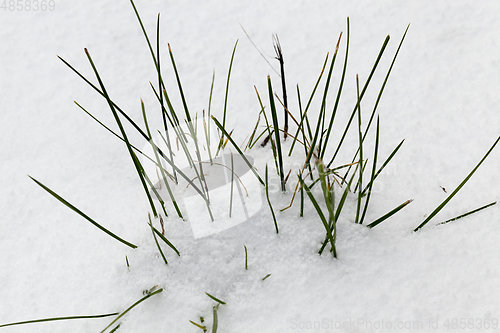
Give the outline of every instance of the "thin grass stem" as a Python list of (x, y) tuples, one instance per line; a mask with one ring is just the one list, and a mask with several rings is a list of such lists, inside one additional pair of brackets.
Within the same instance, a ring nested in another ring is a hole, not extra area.
[(462, 218), (480, 211), (496, 204), (497, 203), (496, 201), (489, 204), (485, 205), (481, 207), (468, 212), (464, 214), (460, 215), (456, 217), (445, 221), (437, 224), (438, 225), (446, 224), (448, 223)]
[(268, 173), (268, 167), (266, 163), (265, 176), (265, 181), (266, 195), (267, 201), (271, 211), (275, 227), (276, 233), (279, 233), (277, 222), (273, 208), (269, 197), (269, 192)]
[(389, 212), (373, 222), (367, 225), (368, 228), (372, 228), (376, 226), (390, 217), (405, 207), (413, 201), (412, 199), (406, 201), (405, 202)]
[(159, 289), (151, 293), (149, 293), (145, 296), (133, 304), (123, 312), (105, 328), (100, 332), (102, 333), (104, 332), (115, 323), (122, 317), (127, 313), (133, 308), (150, 297), (160, 293), (164, 290), (163, 289)]
[(4, 327), (11, 326), (27, 324), (44, 322), (55, 321), (69, 320), (80, 319), (94, 319), (115, 316), (119, 314), (119, 312), (114, 313), (104, 314), (98, 315), (76, 316), (62, 317), (48, 318), (32, 320), (17, 322), (5, 324), (0, 325), (0, 327)]
[(419, 225), (414, 231), (415, 232), (419, 230), (424, 226), (440, 211), (445, 207), (450, 200), (454, 197), (473, 175), (479, 167), (489, 155), (494, 148), (500, 140), (500, 135), (491, 147), (480, 161), (468, 175), (443, 202)]

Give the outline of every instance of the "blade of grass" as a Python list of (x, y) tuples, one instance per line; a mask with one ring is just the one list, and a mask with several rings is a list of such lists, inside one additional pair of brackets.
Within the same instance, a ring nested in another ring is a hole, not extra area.
[[(279, 175), (279, 170), (276, 152), (272, 138), (272, 134), (271, 127), (268, 120), (264, 107), (257, 89), (255, 85), (254, 87), (261, 109), (262, 114), (263, 113), (266, 124), (266, 128), (268, 133), (267, 139), (268, 138), (271, 140), (272, 148), (273, 155), (275, 163), (276, 171)], [(263, 145), (264, 145), (266, 141), (264, 141)]]
[(135, 155), (132, 150), (131, 146), (120, 119), (108, 94), (101, 79), (96, 67), (86, 47), (84, 50), (98, 81), (105, 98), (120, 129), (122, 136), (125, 141), (128, 151), (132, 159), (139, 177), (143, 186), (155, 217), (157, 217), (157, 213), (143, 176), (140, 171), (140, 163), (137, 158), (134, 158)]
[(248, 257), (247, 248), (244, 244), (245, 254), (245, 270), (248, 270)]
[(273, 120), (273, 125), (275, 136), (276, 147), (279, 167), (279, 173), (281, 184), (281, 189), (284, 193), (286, 190), (286, 188), (284, 180), (283, 163), (280, 135), (279, 134), (279, 127), (278, 122), (277, 113), (274, 101), (274, 97), (271, 80), (270, 76), (267, 77), (270, 103), (270, 107)]
[(446, 224), (448, 223), (462, 218), (480, 211), (496, 204), (497, 203), (496, 201), (489, 204), (485, 205), (481, 207), (468, 212), (464, 214), (460, 215), (456, 217), (445, 221), (437, 224), (438, 225)]
[(117, 326), (112, 329), (109, 333), (113, 333), (117, 331), (119, 328), (121, 324), (118, 324)]
[(217, 126), (224, 134), (246, 163), (251, 171), (252, 171), (257, 178), (261, 184), (265, 186), (264, 182), (260, 177), (253, 166), (248, 160), (241, 150), (231, 137), (217, 119), (213, 116), (212, 117), (213, 120)]
[(500, 135), (491, 147), (481, 160), (467, 176), (443, 202), (417, 227), (414, 231), (415, 232), (422, 228), (424, 226), (438, 213), (443, 209), (446, 205), (460, 190), (467, 182), (472, 176), (488, 156), (495, 147), (500, 139)]
[(331, 247), (334, 257), (336, 257), (335, 243), (335, 239), (333, 237), (332, 232), (328, 223), (322, 211), (312, 193), (310, 189), (305, 183), (302, 178), (300, 174), (299, 175), (299, 180), (303, 188), (305, 189), (306, 193), (310, 199), (318, 214), (324, 226), (327, 233), (328, 238), (330, 242)]
[(201, 329), (205, 332), (207, 331), (206, 326), (203, 326), (194, 322), (190, 320), (189, 320), (193, 325)]
[(390, 39), (390, 36), (387, 36), (379, 53), (377, 58), (367, 79), (360, 94), (360, 97), (357, 102), (351, 114), (350, 118), (339, 143), (333, 156), (327, 166), (328, 168), (332, 164), (336, 157), (343, 143), (348, 130), (356, 113), (357, 108), (359, 103), (361, 102), (368, 87), (375, 71), (385, 50)]
[(269, 197), (269, 192), (268, 173), (268, 167), (266, 163), (265, 176), (265, 180), (266, 196), (269, 207), (271, 211), (275, 227), (276, 233), (279, 233), (278, 227), (274, 211)]
[[(157, 149), (155, 144), (153, 144), (153, 138), (152, 138), (147, 119), (144, 104), (141, 98), (141, 106), (144, 120), (150, 144), (151, 144), (157, 163), (157, 165), (161, 165), (161, 161), (160, 161)], [(174, 196), (172, 192), (165, 173), (164, 174), (163, 168), (160, 168), (160, 171), (169, 195), (171, 199), (175, 209), (178, 215), (182, 220), (184, 218), (183, 217)]]
[(100, 229), (112, 237), (126, 245), (132, 248), (137, 248), (137, 246), (124, 240), (118, 236), (108, 230), (96, 222), (81, 211), (56, 193), (34, 178), (28, 175), (32, 180), (53, 196), (62, 203), (74, 211)]
[[(325, 138), (325, 143), (322, 150), (321, 158), (323, 159), (326, 151), (327, 145), (328, 145), (331, 132), (338, 107), (343, 88), (348, 60), (349, 49), (350, 31), (349, 17), (347, 17), (347, 30), (346, 49), (344, 62), (342, 74), (339, 86), (335, 103), (333, 108), (332, 113)], [(337, 50), (339, 46), (337, 43)]]
[(119, 314), (119, 312), (115, 313), (114, 313), (98, 315), (76, 316), (62, 317), (49, 318), (32, 320), (11, 323), (5, 324), (0, 325), (0, 327), (4, 327), (11, 326), (27, 324), (44, 322), (55, 321), (67, 320), (82, 319), (91, 319), (102, 318), (111, 316), (115, 316)]
[[(224, 128), (226, 128), (226, 122), (227, 104), (229, 89), (230, 77), (235, 53), (238, 42), (238, 40), (237, 40), (234, 46), (232, 54), (228, 71), (227, 81), (226, 84), (225, 97), (223, 113), (223, 121), (222, 123)], [(222, 143), (224, 138), (224, 132), (222, 135), (216, 155), (218, 155), (219, 152), (222, 147)]]
[(158, 230), (153, 226), (153, 229), (154, 231), (171, 249), (175, 251), (178, 256), (180, 256), (180, 253), (172, 243)]
[[(75, 101), (73, 102), (81, 109), (98, 123), (111, 133), (116, 137), (125, 143), (124, 139), (115, 132), (108, 127), (95, 117), (88, 111), (85, 108)], [(131, 145), (132, 149), (133, 149), (138, 152), (150, 161), (155, 164), (158, 168), (163, 169), (163, 171), (170, 177), (174, 177), (164, 169), (161, 165), (157, 164), (154, 160), (145, 154), (143, 152), (133, 145)]]
[[(321, 107), (326, 109), (327, 97), (329, 90), (330, 83), (336, 59), (337, 56), (342, 35), (341, 31), (336, 47), (335, 52), (334, 52), (329, 71), (326, 81), (324, 89)], [(319, 151), (318, 155), (320, 159), (325, 154), (322, 152), (323, 148), (322, 144), (323, 136), (324, 135), (321, 135), (318, 147)], [(326, 116), (326, 112), (323, 113), (322, 126), (322, 134), (323, 132), (324, 127), (324, 123)]]
[(210, 123), (211, 111), (211, 103), (214, 84), (215, 76), (215, 70), (213, 73), (211, 86), (209, 99), (208, 108), (208, 125), (205, 121), (205, 116), (203, 112), (203, 118), (205, 133), (207, 148), (211, 164), (213, 164), (213, 160), (211, 152), (210, 126), (211, 122)]
[(367, 184), (362, 192), (362, 196), (364, 196), (369, 187), (371, 187), (372, 186), (372, 182), (374, 182), (378, 176), (383, 170), (400, 148), (404, 142), (405, 140), (404, 138), (398, 145), (384, 162), (372, 178), (368, 184)]
[(287, 95), (285, 79), (284, 62), (281, 46), (279, 40), (277, 33), (273, 37), (273, 42), (275, 51), (277, 56), (276, 57), (280, 64), (281, 79), (282, 87), (284, 110), (284, 140), (286, 140), (288, 133), (288, 114), (287, 112), (288, 108)]
[[(359, 82), (359, 78), (356, 74), (357, 95), (358, 119), (358, 130), (359, 144), (359, 148), (360, 164), (363, 163), (363, 143), (361, 125), (361, 108), (360, 101)], [(363, 170), (362, 166), (359, 170), (359, 174), (358, 185), (360, 189), (358, 192), (358, 196), (356, 213), (355, 224), (360, 223), (359, 216), (360, 218), (360, 212), (361, 202), (362, 198), (361, 193), (363, 174)]]
[(262, 277), (262, 281), (263, 281), (270, 277), (271, 275), (272, 274), (267, 274), (263, 279)]
[(163, 289), (160, 289), (148, 294), (133, 304), (123, 312), (105, 328), (100, 332), (102, 333), (104, 332), (115, 323), (128, 312), (133, 308), (150, 297), (160, 293), (164, 290)]
[(390, 217), (405, 207), (413, 201), (412, 199), (406, 201), (405, 202), (378, 219), (371, 223), (367, 225), (368, 228), (372, 228), (376, 226)]
[[(320, 74), (314, 87), (307, 104), (303, 114), (301, 116), (301, 120), (297, 129), (295, 136), (296, 139), (297, 137), (300, 130), (304, 133), (305, 133), (304, 126), (304, 120), (306, 120), (309, 136), (311, 140), (312, 138), (312, 133), (309, 125), (307, 116), (307, 112), (314, 96), (318, 86), (320, 82), (327, 64), (329, 54), (327, 54)], [(292, 143), (288, 156), (291, 156), (295, 143), (295, 139)], [(300, 101), (300, 93), (299, 95), (299, 103)], [(297, 91), (298, 89), (298, 84), (297, 86)], [(304, 141), (305, 143), (305, 138)]]
[(212, 329), (212, 333), (216, 333), (218, 328), (218, 317), (217, 312), (219, 304), (213, 306), (213, 320)]
[(148, 212), (149, 223), (148, 223), (151, 228), (152, 233), (156, 244), (159, 251), (166, 265), (168, 265), (168, 262), (159, 244), (154, 231), (150, 215)]
[[(327, 208), (329, 214), (328, 225), (331, 229), (332, 236), (334, 244), (336, 241), (336, 223), (334, 211), (334, 202), (333, 191), (331, 192), (327, 185), (323, 162), (319, 159), (316, 163), (320, 179), (322, 190)], [(331, 251), (336, 259), (337, 255), (335, 247), (331, 247)], [(328, 228), (327, 231), (328, 233)]]
[[(359, 163), (356, 163), (356, 167), (355, 170), (343, 192), (342, 196), (337, 206), (337, 208), (335, 214), (335, 221), (338, 221), (340, 215), (345, 203), (346, 199), (351, 187), (354, 178), (358, 167), (359, 167)], [(326, 235), (325, 239), (318, 253), (320, 255), (321, 255), (328, 242), (328, 235)]]
[[(408, 25), (404, 33), (397, 50), (394, 56), (390, 67), (386, 75), (383, 83), (379, 92), (378, 96), (371, 114), (370, 119), (366, 128), (363, 137), (363, 141), (365, 138), (370, 128), (373, 119), (379, 104), (383, 92), (387, 83), (393, 67), (400, 50), (410, 25)], [(358, 151), (356, 151), (355, 155), (352, 160), (353, 161), (355, 160), (358, 153)], [(346, 179), (348, 173), (349, 173), (350, 169), (349, 168), (345, 176)], [(365, 192), (364, 190), (363, 193)]]
[[(370, 186), (369, 186), (366, 199), (362, 215), (361, 214), (360, 224), (363, 224), (364, 219), (366, 215), (367, 210), (369, 203), (370, 197), (371, 197), (373, 181), (375, 176), (376, 165), (378, 156), (379, 138), (379, 118), (377, 117), (376, 139), (375, 143), (374, 154), (373, 162), (372, 171), (370, 179)], [(357, 191), (362, 195), (362, 190)], [(361, 185), (360, 188), (361, 189)]]
[(170, 44), (168, 44), (169, 53), (171, 61), (173, 67), (177, 82), (179, 91), (183, 105), (187, 121), (191, 123), (191, 118), (190, 114), (184, 94), (179, 74), (177, 69), (172, 50), (171, 49)]
[(217, 298), (206, 292), (204, 293), (213, 300), (221, 304), (225, 305), (226, 303), (223, 301)]

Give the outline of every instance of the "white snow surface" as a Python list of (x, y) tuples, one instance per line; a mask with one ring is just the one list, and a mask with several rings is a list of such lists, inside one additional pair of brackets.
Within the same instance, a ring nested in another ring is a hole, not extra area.
[[(332, 83), (338, 85), (345, 48), (346, 17), (350, 17), (351, 33), (346, 89), (334, 128), (334, 143), (339, 138), (355, 102), (355, 74), (364, 83), (387, 34), (392, 37), (362, 106), (365, 117), (369, 114), (403, 32), (411, 24), (378, 109), (381, 123), (381, 158), (388, 155), (403, 138), (405, 143), (392, 162), (392, 168), (379, 177), (380, 190), (372, 196), (367, 220), (374, 220), (406, 200), (414, 199), (413, 203), (374, 229), (354, 224), (354, 198), (350, 199), (338, 226), (337, 257), (316, 254), (324, 237), (324, 227), (307, 199), (305, 218), (298, 218), (298, 204), (281, 214), (292, 194), (271, 194), (281, 233), (276, 235), (269, 208), (266, 204), (252, 219), (222, 232), (195, 240), (188, 222), (173, 217), (173, 208), (166, 222), (166, 235), (181, 253), (180, 257), (163, 245), (169, 264), (163, 264), (147, 224), (148, 202), (125, 146), (73, 104), (75, 100), (106, 124), (118, 130), (106, 102), (56, 57), (61, 56), (95, 83), (95, 78), (82, 48), (88, 48), (113, 100), (142, 126), (140, 98), (144, 100), (153, 129), (161, 126), (160, 112), (148, 82), (157, 80), (149, 51), (131, 5), (126, 1), (55, 0), (55, 11), (0, 11), (0, 150), (0, 324), (33, 319), (121, 312), (143, 296), (142, 292), (157, 284), (165, 290), (137, 306), (122, 318), (118, 332), (202, 332), (188, 321), (198, 322), (201, 315), (211, 329), (213, 301), (205, 295), (205, 291), (227, 302), (218, 308), (219, 332), (298, 332), (461, 331), (451, 323), (467, 322), (466, 331), (484, 331), (484, 324), (500, 319), (499, 205), (460, 220), (435, 227), (440, 222), (499, 199), (500, 147), (496, 149), (442, 212), (418, 233), (411, 232), (447, 195), (440, 186), (452, 191), (478, 162), (499, 135), (500, 75), (500, 4), (496, 1), (279, 1), (135, 1), (147, 30), (154, 41), (157, 13), (161, 13), (162, 67), (174, 105), (182, 111), (168, 54), (167, 42), (172, 47), (190, 110), (200, 113), (207, 108), (213, 70), (216, 74), (212, 111), (220, 120), (223, 108), (226, 76), (234, 43), (239, 39), (231, 78), (227, 121), (239, 143), (252, 131), (259, 111), (254, 84), (267, 103), (267, 74), (271, 75), (276, 90), (280, 91), (279, 78), (250, 43), (240, 23), (276, 69), (271, 36), (277, 32), (283, 49), (291, 111), (298, 115), (295, 88), (298, 82), (304, 100), (310, 94), (328, 52), (333, 53), (340, 31), (344, 31)], [(0, 332), (99, 332), (113, 320), (109, 318), (31, 324), (0, 328)], [(29, 173), (107, 228), (139, 247), (135, 251), (116, 241), (61, 204), (32, 181)], [(274, 171), (269, 148), (257, 149), (252, 153)], [(145, 144), (130, 126), (126, 126), (133, 143)], [(349, 163), (353, 149), (342, 152), (338, 163)], [(356, 147), (356, 135), (349, 135), (346, 145)], [(244, 269), (244, 244), (248, 249), (248, 270)], [(328, 105), (333, 105), (336, 88), (332, 90)]]

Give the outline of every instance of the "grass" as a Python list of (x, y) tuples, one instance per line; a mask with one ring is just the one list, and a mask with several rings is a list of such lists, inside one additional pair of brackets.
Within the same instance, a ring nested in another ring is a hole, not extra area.
[[(336, 117), (345, 107), (341, 105), (349, 56), (350, 26), (348, 17), (344, 56), (340, 74), (336, 72), (336, 62), (342, 41), (342, 32), (338, 38), (333, 55), (327, 54), (319, 75), (303, 109), (300, 89), (297, 83), (297, 115), (293, 115), (294, 107), (289, 105), (286, 90), (283, 52), (276, 36), (274, 44), (281, 71), (281, 84), (285, 114), (283, 128), (280, 127), (271, 77), (267, 76), (268, 106), (264, 105), (255, 86), (258, 102), (258, 118), (251, 130), (247, 144), (243, 150), (232, 136), (233, 131), (227, 127), (229, 86), (238, 40), (233, 47), (226, 82), (221, 122), (212, 113), (211, 108), (215, 77), (215, 70), (212, 76), (206, 119), (204, 110), (202, 115), (204, 142), (195, 124), (197, 117), (190, 112), (172, 49), (168, 43), (168, 52), (183, 112), (177, 112), (166, 89), (160, 61), (160, 16), (158, 15), (156, 27), (156, 51), (151, 43), (134, 2), (130, 0), (149, 49), (154, 64), (156, 83), (150, 85), (158, 104), (165, 136), (158, 130), (167, 151), (162, 151), (161, 144), (154, 142), (143, 100), (141, 106), (145, 131), (111, 99), (96, 66), (87, 49), (85, 53), (98, 83), (96, 86), (65, 60), (59, 57), (69, 68), (105, 99), (120, 132), (113, 131), (79, 104), (75, 103), (102, 126), (123, 142), (132, 161), (154, 218), (160, 218), (162, 233), (154, 227), (154, 222), (148, 212), (148, 224), (163, 262), (169, 265), (158, 238), (180, 257), (180, 252), (164, 235), (163, 222), (157, 208), (158, 203), (167, 218), (169, 208), (154, 186), (137, 154), (141, 154), (159, 170), (158, 178), (164, 183), (176, 215), (183, 220), (185, 212), (174, 196), (174, 189), (183, 180), (203, 199), (211, 220), (215, 223), (203, 163), (209, 163), (213, 166), (221, 166), (213, 161), (227, 145), (236, 151), (264, 189), (268, 205), (271, 211), (276, 233), (279, 233), (278, 223), (271, 201), (269, 189), (270, 178), (267, 162), (263, 181), (256, 166), (252, 164), (243, 151), (253, 151), (254, 147), (271, 150), (269, 159), (273, 158), (282, 193), (286, 191), (286, 182), (290, 174), (297, 174), (297, 184), (289, 205), (280, 211), (293, 207), (295, 195), (300, 192), (300, 204), (298, 215), (303, 216), (312, 212), (311, 220), (319, 221), (324, 229), (325, 238), (318, 251), (320, 255), (329, 243), (333, 258), (338, 258), (337, 239), (337, 228), (339, 223), (353, 222), (362, 225), (366, 220), (374, 221), (365, 225), (370, 229), (379, 225), (407, 206), (413, 200), (407, 200), (379, 218), (371, 216), (369, 206), (374, 195), (373, 187), (377, 178), (401, 148), (404, 140), (399, 143), (379, 167), (379, 156), (381, 131), (378, 107), (394, 65), (409, 28), (407, 27), (386, 73), (369, 117), (364, 115), (365, 95), (386, 51), (390, 36), (385, 38), (367, 78), (362, 86), (356, 75), (356, 99), (354, 105), (349, 106), (349, 119), (338, 131)], [(123, 312), (93, 316), (60, 317), (34, 320), (0, 325), (0, 327), (57, 320), (97, 318), (108, 316), (118, 316), (102, 332), (107, 330), (116, 331), (120, 325), (113, 327), (123, 315), (148, 298), (164, 291), (152, 288), (139, 300)], [(137, 246), (121, 238), (95, 221), (48, 187), (30, 176), (32, 180), (59, 201), (110, 236), (133, 249)], [(499, 137), (475, 167), (455, 189), (414, 231), (418, 231), (434, 218), (464, 186), (497, 145)], [(299, 168), (291, 170), (285, 176), (283, 140), (290, 136), (293, 140), (287, 153), (290, 158), (296, 144), (302, 145)], [(122, 120), (127, 121), (138, 134), (151, 146), (154, 156), (147, 155), (130, 142)], [(196, 176), (191, 180), (179, 166), (179, 156), (174, 154), (173, 141), (180, 143), (182, 152)], [(207, 293), (208, 298), (214, 300), (212, 333), (218, 330), (218, 307), (227, 303)], [(233, 215), (233, 191), (234, 175), (244, 185), (236, 173), (231, 152), (231, 185), (229, 209), (229, 217)], [(216, 154), (211, 151), (210, 128), (213, 122), (220, 134)], [(346, 149), (354, 155), (350, 163), (345, 162), (335, 168), (340, 149)], [(446, 224), (495, 205), (496, 201), (441, 223)], [(358, 144), (354, 148), (346, 143), (347, 133), (356, 130)], [(332, 107), (328, 98), (336, 77), (340, 77)], [(372, 122), (376, 117), (376, 127), (374, 139), (369, 135)], [(355, 212), (344, 208), (350, 200), (356, 204)], [(207, 327), (201, 318), (201, 324), (189, 321), (194, 325), (207, 332)], [(210, 161), (203, 161), (200, 153), (206, 148)], [(248, 270), (248, 251), (245, 245), (245, 270)], [(289, 129), (288, 116), (294, 121), (296, 129)], [(374, 147), (371, 160), (366, 159), (369, 147)], [(305, 203), (307, 196), (314, 209), (307, 210)], [(315, 98), (320, 98), (319, 108), (313, 111)], [(343, 177), (339, 173), (341, 169), (347, 169)], [(194, 143), (194, 151), (187, 146)], [(131, 266), (126, 255), (127, 267)], [(162, 164), (168, 164), (169, 172)], [(268, 274), (261, 280), (265, 280), (272, 274)], [(317, 115), (317, 119), (313, 119), (311, 114)], [(357, 126), (353, 121), (357, 115)], [(264, 137), (263, 143), (256, 145)], [(265, 120), (261, 126), (261, 117)], [(370, 172), (364, 172), (367, 166)]]
[(481, 165), (492, 151), (500, 140), (500, 135), (487, 152), (479, 162), (473, 169), (466, 177), (453, 191), (441, 204), (437, 206), (421, 224), (415, 228), (414, 232), (416, 232), (424, 226), (436, 215), (445, 207), (448, 203), (462, 188), (468, 181)]

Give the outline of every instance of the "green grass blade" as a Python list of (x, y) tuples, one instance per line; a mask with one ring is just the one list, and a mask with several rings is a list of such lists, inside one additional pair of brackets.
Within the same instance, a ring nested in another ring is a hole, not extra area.
[[(234, 46), (232, 54), (228, 71), (228, 73), (226, 85), (225, 96), (223, 114), (223, 120), (222, 124), (225, 129), (226, 127), (226, 121), (227, 107), (227, 103), (229, 91), (230, 76), (231, 74), (234, 57), (236, 49), (238, 43), (238, 39)], [(224, 140), (224, 134), (222, 134), (217, 153), (217, 156)]]
[(372, 185), (372, 182), (374, 182), (378, 176), (383, 170), (400, 148), (404, 142), (405, 140), (403, 139), (393, 151), (378, 170), (367, 185), (362, 192), (362, 196), (364, 196), (369, 187), (373, 186)]
[(216, 333), (218, 328), (218, 317), (217, 312), (219, 304), (213, 306), (213, 320), (212, 329), (212, 333)]
[(109, 106), (116, 121), (120, 129), (122, 136), (126, 143), (127, 149), (132, 159), (139, 177), (143, 186), (150, 204), (155, 215), (155, 218), (157, 215), (156, 210), (143, 176), (141, 173), (140, 168), (141, 168), (139, 160), (136, 158), (122, 124), (114, 107), (113, 103), (110, 98), (106, 90), (102, 81), (95, 65), (87, 49), (85, 49), (85, 52), (89, 61), (98, 81), (104, 96), (107, 101)]
[[(123, 111), (118, 105), (111, 101), (112, 104), (117, 111), (121, 113), (121, 115), (140, 133), (147, 141), (147, 136), (145, 132)], [(102, 91), (93, 84), (80, 73), (72, 66), (65, 60), (62, 57), (58, 56), (59, 59), (72, 70), (81, 78), (95, 90), (102, 96), (106, 99), (106, 97)]]
[[(181, 170), (170, 160), (163, 155), (159, 154), (164, 158), (164, 160), (168, 162), (178, 174), (187, 181), (192, 188), (196, 190), (196, 191), (200, 196), (206, 200), (206, 198), (204, 194), (185, 173)], [(165, 138), (164, 137), (160, 132), (159, 134), (163, 141), (166, 142)], [(160, 154), (161, 154), (161, 152), (157, 146), (156, 148)], [(180, 142), (184, 142), (183, 141), (179, 139)]]
[[(384, 81), (377, 97), (377, 99), (373, 109), (369, 120), (363, 136), (363, 140), (365, 139), (367, 135), (373, 120), (375, 114), (377, 109), (386, 85), (387, 83), (393, 67), (400, 50), (408, 30), (410, 25), (408, 25), (407, 28), (404, 33), (397, 50), (393, 58), (392, 62), (388, 71), (385, 77)], [(356, 151), (355, 155), (352, 160), (353, 161), (355, 160), (357, 155), (360, 151)], [(363, 195), (365, 194), (366, 188), (363, 191)], [(348, 170), (345, 177), (347, 177)]]
[(405, 202), (378, 219), (366, 226), (369, 228), (372, 228), (376, 226), (390, 217), (405, 207), (413, 201), (413, 199), (405, 201)]
[(457, 187), (435, 210), (414, 230), (416, 232), (428, 223), (437, 213), (443, 209), (446, 205), (460, 190), (467, 182), (472, 176), (488, 156), (495, 147), (500, 139), (500, 135), (492, 146), (480, 161), (474, 168), (467, 176)]
[(163, 289), (160, 289), (148, 294), (136, 302), (128, 308), (123, 312), (105, 328), (100, 332), (102, 333), (104, 332), (115, 323), (122, 317), (127, 313), (133, 308), (150, 297), (160, 293), (164, 290)]
[(224, 134), (229, 141), (234, 147), (240, 155), (257, 178), (261, 184), (265, 186), (264, 182), (258, 174), (255, 169), (252, 165), (248, 160), (241, 150), (231, 137), (217, 119), (213, 116), (212, 117), (213, 120), (217, 126)]
[[(378, 156), (379, 138), (379, 118), (377, 117), (376, 139), (375, 143), (374, 154), (373, 162), (372, 171), (370, 179), (370, 186), (368, 187), (368, 191), (363, 211), (362, 216), (361, 214), (360, 224), (363, 224), (364, 219), (366, 215), (367, 210), (369, 203), (370, 197), (371, 197), (373, 181), (375, 176), (376, 165)], [(362, 197), (362, 192), (363, 191), (359, 190), (360, 194)], [(361, 185), (360, 188), (361, 190)]]
[(262, 281), (263, 281), (270, 277), (272, 274), (267, 274), (263, 279), (262, 277)]
[(109, 332), (109, 333), (113, 333), (117, 331), (119, 328), (121, 324), (119, 324), (110, 331)]
[[(161, 162), (158, 153), (156, 145), (153, 142), (146, 115), (144, 104), (141, 98), (141, 106), (144, 120), (150, 144), (151, 144), (157, 163), (157, 165), (161, 165)], [(178, 215), (182, 220), (184, 218), (183, 217), (178, 205), (172, 192), (165, 173), (161, 167), (160, 171), (166, 187), (175, 209)], [(164, 211), (165, 211), (163, 200), (161, 200)], [(156, 192), (156, 190), (153, 185), (152, 189)]]
[(284, 193), (286, 191), (285, 180), (284, 182), (283, 160), (281, 146), (281, 142), (279, 132), (279, 127), (278, 122), (277, 113), (274, 101), (274, 96), (270, 76), (267, 77), (268, 83), (268, 87), (270, 103), (270, 107), (273, 120), (273, 125), (275, 137), (276, 146), (279, 168), (279, 172), (281, 183), (281, 189)]
[(180, 253), (172, 243), (158, 230), (154, 227), (153, 228), (154, 232), (173, 250), (175, 251), (178, 256), (180, 256)]
[(387, 36), (379, 53), (377, 58), (367, 79), (360, 94), (360, 97), (357, 102), (351, 114), (350, 118), (339, 143), (333, 156), (327, 166), (328, 168), (332, 164), (336, 157), (343, 143), (346, 136), (348, 130), (356, 113), (357, 108), (363, 97), (370, 83), (374, 73), (377, 67), (390, 39), (390, 36)]
[(190, 323), (191, 323), (195, 326), (201, 329), (205, 332), (207, 331), (206, 326), (203, 326), (194, 322), (190, 320), (189, 319)]
[(321, 160), (317, 160), (316, 165), (318, 170), (320, 182), (321, 184), (322, 190), (329, 215), (329, 225), (335, 224), (334, 215), (334, 208), (331, 196), (330, 194), (331, 194), (330, 190), (327, 185), (326, 179), (323, 162)]
[(225, 305), (227, 303), (217, 298), (206, 292), (204, 293), (213, 300), (221, 304)]
[(168, 45), (169, 53), (172, 64), (176, 78), (183, 105), (187, 121), (191, 123), (191, 118), (190, 114), (184, 94), (178, 71), (175, 62), (173, 54), (169, 43)]
[(268, 167), (266, 163), (265, 176), (265, 181), (266, 195), (267, 201), (271, 211), (275, 227), (276, 233), (279, 233), (278, 227), (274, 211), (269, 197), (269, 192), (268, 173)]
[(377, 109), (383, 93), (387, 83), (393, 67), (398, 55), (404, 40), (409, 29), (410, 25), (408, 25), (402, 37), (396, 52), (394, 56), (385, 78), (378, 95), (369, 121), (364, 134), (363, 139), (365, 138), (371, 125), (373, 119)]
[[(323, 75), (326, 67), (329, 55), (330, 54), (327, 54), (320, 74), (314, 87), (307, 104), (303, 114), (301, 115), (301, 119), (295, 135), (295, 138), (292, 143), (288, 156), (291, 156), (294, 147), (296, 142), (296, 138), (298, 137), (299, 130), (305, 133), (304, 126), (304, 120), (305, 120), (307, 124), (308, 132), (310, 139), (312, 139), (312, 133), (309, 125), (307, 116), (307, 112)], [(299, 104), (300, 102), (300, 93), (299, 95)], [(297, 92), (298, 90), (298, 85), (297, 87)]]
[(156, 244), (159, 251), (166, 265), (168, 265), (168, 262), (159, 244), (154, 231), (150, 215), (148, 212), (149, 223), (148, 223), (151, 228), (152, 233)]
[[(331, 132), (338, 107), (343, 88), (348, 60), (349, 49), (350, 31), (349, 16), (347, 19), (347, 33), (346, 50), (343, 69), (341, 78), (338, 90), (336, 99), (332, 113), (325, 138), (325, 143), (323, 147), (322, 152), (321, 158), (323, 159), (326, 151), (327, 145), (328, 145)], [(338, 44), (337, 47), (338, 49)]]
[(480, 211), (496, 204), (498, 202), (492, 202), (492, 203), (485, 205), (479, 208), (473, 210), (466, 213), (440, 223), (437, 224), (440, 225), (448, 223), (462, 218)]
[[(266, 124), (266, 129), (268, 133), (268, 137), (271, 141), (272, 146), (274, 149), (274, 144), (272, 138), (272, 131), (270, 130), (271, 126), (270, 125), (262, 102), (260, 96), (256, 87), (254, 86), (259, 103), (261, 108), (261, 112), (263, 113)], [(272, 149), (276, 170), (278, 174), (279, 172), (278, 162), (277, 159), (276, 150)]]
[(299, 180), (301, 184), (301, 185), (305, 190), (312, 203), (316, 210), (324, 226), (327, 233), (327, 236), (330, 242), (332, 251), (334, 256), (336, 257), (335, 242), (331, 229), (319, 205), (313, 195), (310, 189), (305, 183), (302, 178), (300, 174), (299, 175)]
[(77, 316), (61, 317), (50, 318), (31, 320), (11, 323), (5, 324), (0, 325), (0, 327), (4, 327), (11, 326), (27, 324), (44, 322), (55, 321), (67, 320), (82, 319), (93, 319), (119, 315), (118, 311), (117, 313), (114, 313), (98, 315)]
[(91, 223), (112, 237), (126, 245), (132, 248), (137, 248), (137, 246), (124, 240), (118, 236), (108, 230), (96, 222), (77, 208), (53, 191), (37, 180), (32, 177), (28, 175), (29, 177), (45, 190), (54, 197), (62, 203), (77, 213)]
[(248, 253), (247, 248), (244, 244), (245, 254), (245, 270), (248, 270)]
[[(111, 133), (116, 137), (125, 143), (125, 140), (119, 135), (104, 124), (98, 119), (95, 117), (88, 111), (85, 108), (75, 101), (73, 102), (98, 123)], [(164, 170), (163, 171), (170, 177), (174, 177), (160, 165), (155, 161), (136, 147), (135, 146), (131, 144), (131, 148), (138, 152), (143, 156), (153, 163), (159, 168)]]
[[(342, 33), (341, 33), (339, 37), (333, 57), (331, 63), (328, 75), (326, 81), (324, 89), (321, 107), (326, 109), (327, 97), (329, 90), (330, 83), (336, 59), (338, 52), (340, 41), (341, 41)], [(323, 142), (323, 135), (321, 135), (318, 147), (319, 151), (319, 158), (321, 159), (324, 154), (323, 151), (322, 140)], [(324, 122), (326, 118), (326, 112), (324, 112), (322, 122), (322, 134), (323, 132), (324, 126)], [(331, 126), (329, 129), (331, 130)]]
[(208, 108), (208, 125), (205, 121), (205, 117), (203, 113), (203, 117), (204, 125), (206, 140), (207, 148), (211, 165), (213, 164), (213, 160), (211, 152), (210, 127), (211, 121), (210, 123), (211, 115), (211, 106), (212, 96), (215, 78), (215, 70), (213, 73), (209, 99)]
[[(361, 125), (362, 121), (361, 120), (361, 107), (360, 102), (359, 83), (359, 79), (356, 75), (357, 94), (358, 120), (358, 129), (360, 160), (359, 164), (363, 164), (363, 143)], [(360, 218), (360, 210), (362, 197), (361, 192), (363, 176), (363, 169), (361, 166), (359, 169), (359, 173), (358, 186), (360, 189), (358, 192), (357, 208), (356, 211), (355, 223), (360, 223), (359, 216)]]
[(145, 29), (139, 14), (133, 0), (130, 0), (137, 18), (140, 24), (142, 30), (147, 42), (151, 54), (156, 67), (158, 68), (157, 64), (157, 60), (154, 53), (153, 49), (148, 36)]

